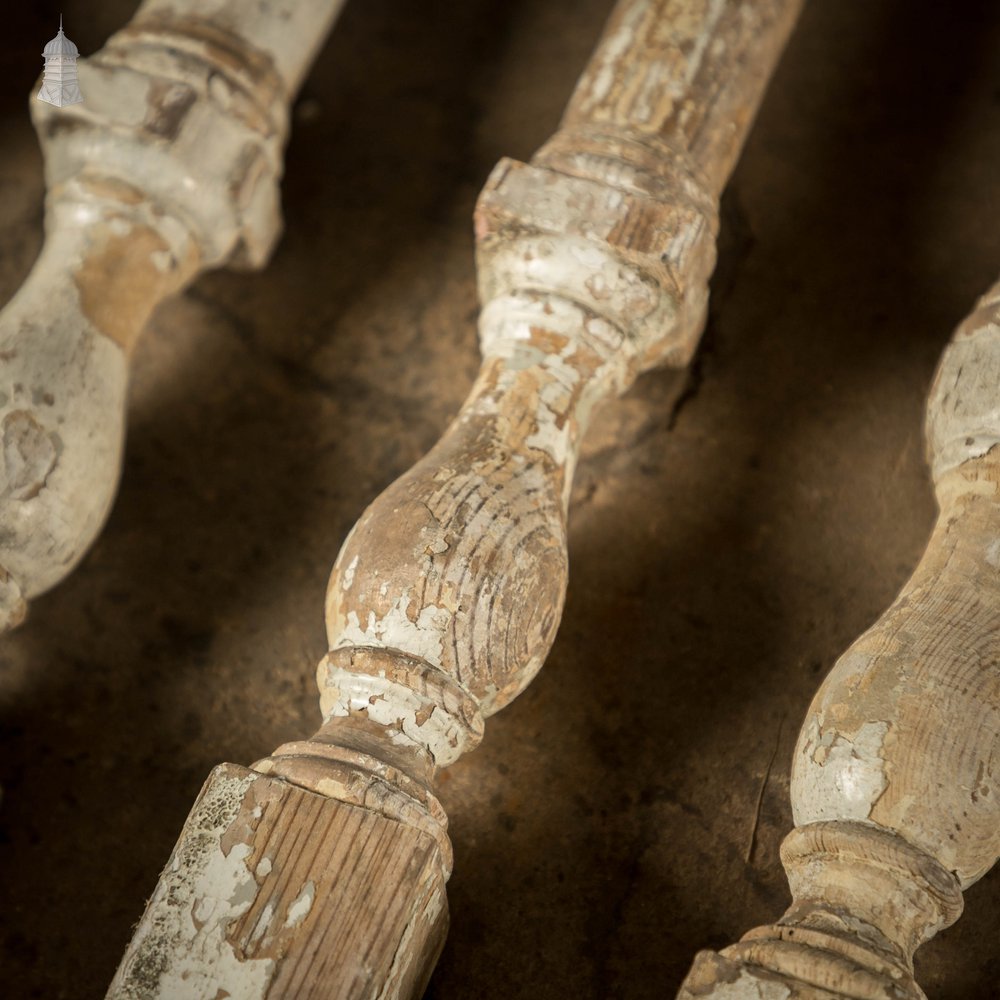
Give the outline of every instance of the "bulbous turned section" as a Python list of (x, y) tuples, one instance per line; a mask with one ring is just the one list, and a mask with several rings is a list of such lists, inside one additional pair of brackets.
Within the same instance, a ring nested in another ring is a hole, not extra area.
[(120, 467), (129, 350), (157, 303), (180, 288), (196, 270), (197, 256), (184, 230), (145, 207), (134, 188), (86, 175), (50, 195), (46, 243), (27, 280), (0, 315), (0, 445), (4, 454), (0, 473), (0, 563), (5, 581), (0, 588), (0, 628), (14, 627), (25, 615), (25, 602), (51, 588), (76, 565), (103, 525), (114, 495)]
[(814, 700), (800, 738), (793, 767), (793, 810), (798, 826), (834, 818), (870, 822), (897, 832), (955, 874), (965, 888), (993, 866), (1000, 851), (1000, 794), (995, 777), (1000, 771), (1000, 556), (1000, 455), (996, 450), (945, 475), (936, 485), (942, 512), (922, 560), (892, 607), (839, 660)]
[(816, 695), (800, 735), (793, 766), (791, 792), (796, 828), (781, 849), (794, 901), (779, 923), (753, 931), (719, 956), (699, 955), (680, 997), (751, 997), (757, 981), (778, 983), (794, 997), (920, 1000), (925, 996), (913, 978), (912, 956), (917, 947), (960, 916), (962, 890), (986, 873), (1000, 854), (1000, 668), (1000, 448), (943, 473), (936, 486), (942, 513), (921, 562), (893, 605), (839, 660)]
[[(330, 577), (326, 609), (331, 650), (383, 648), (414, 657), (449, 676), (489, 715), (508, 703), (534, 676), (550, 649), (561, 613), (567, 578), (566, 511), (580, 441), (595, 402), (625, 390), (640, 372), (655, 364), (684, 364), (694, 350), (706, 317), (709, 276), (714, 265), (719, 191), (732, 167), (775, 61), (797, 15), (799, 0), (776, 0), (693, 8), (676, 0), (620, 3), (575, 93), (559, 130), (527, 164), (502, 159), (476, 202), (475, 222), (483, 368), (458, 417), (431, 452), (369, 507), (345, 543)], [(434, 756), (439, 765), (451, 752), (439, 747)]]
[[(325, 605), (330, 651), (317, 670), (325, 725), (313, 739), (284, 746), (247, 776), (222, 774), (246, 783), (232, 821), (212, 827), (209, 838), (229, 846), (237, 823), (251, 859), (274, 841), (258, 804), (266, 794), (285, 807), (323, 812), (337, 828), (338, 877), (322, 896), (318, 887), (329, 871), (308, 838), (289, 825), (282, 862), (269, 867), (258, 889), (271, 900), (289, 871), (313, 874), (329, 923), (303, 927), (293, 942), (257, 948), (250, 922), (211, 928), (209, 949), (219, 973), (210, 982), (226, 990), (234, 944), (241, 964), (293, 947), (309, 968), (318, 948), (329, 955), (334, 979), (323, 996), (414, 998), (440, 946), (450, 854), (441, 811), (429, 789), (436, 768), (446, 766), (480, 742), (484, 718), (509, 702), (529, 683), (550, 650), (562, 611), (567, 579), (566, 514), (580, 440), (596, 401), (625, 390), (639, 372), (656, 363), (681, 364), (690, 357), (704, 321), (714, 250), (718, 193), (734, 161), (801, 0), (769, 0), (692, 4), (687, 0), (622, 0), (578, 88), (561, 131), (528, 165), (502, 160), (485, 187), (475, 210), (483, 367), (458, 416), (429, 454), (373, 502), (346, 540), (331, 574)], [(169, 952), (186, 963), (188, 898), (203, 899), (200, 858), (187, 862), (179, 846), (121, 967), (130, 970), (167, 919), (181, 924)], [(285, 950), (280, 970), (262, 969), (276, 996), (295, 996)], [(206, 824), (197, 805), (188, 826), (193, 841)], [(192, 867), (189, 879), (174, 876), (185, 863)]]
[[(686, 181), (640, 184), (639, 169), (651, 175), (663, 143), (638, 144), (607, 129), (591, 138), (583, 165), (546, 152), (556, 168), (503, 161), (493, 173), (477, 204), (476, 221), (483, 367), (458, 416), (429, 454), (383, 493), (362, 516), (337, 557), (327, 592), (327, 627), (331, 650), (387, 648), (418, 658), (454, 679), (488, 716), (512, 700), (538, 671), (551, 646), (562, 611), (567, 579), (566, 512), (580, 442), (595, 402), (625, 390), (653, 356), (686, 356), (702, 324), (714, 249), (715, 224), (712, 200)], [(675, 152), (658, 163), (665, 175), (682, 154)], [(635, 159), (635, 177), (622, 164)]]
[(60, 107), (32, 101), (32, 115), (46, 159), (46, 244), (27, 281), (0, 316), (0, 435), (3, 451), (0, 484), (0, 631), (15, 626), (26, 614), (26, 601), (49, 589), (71, 571), (99, 532), (117, 488), (124, 431), (124, 405), (129, 351), (157, 304), (183, 287), (201, 269), (225, 264), (260, 267), (267, 261), (281, 227), (278, 191), (290, 98), (343, 0), (267, 5), (213, 4), (210, 11), (190, 0), (146, 0), (131, 23), (78, 68), (86, 102)]
[[(589, 347), (554, 330), (523, 324), (523, 336), (502, 355), (497, 342), (458, 418), (426, 457), (389, 488), (365, 512), (342, 547), (327, 590), (326, 616), (331, 651), (371, 647), (392, 649), (421, 660), (451, 678), (487, 716), (509, 702), (534, 676), (547, 654), (558, 626), (567, 582), (566, 504), (581, 428), (593, 392), (598, 392), (603, 360)], [(441, 747), (434, 754), (441, 765), (451, 753)], [(549, 328), (560, 310), (551, 307)]]

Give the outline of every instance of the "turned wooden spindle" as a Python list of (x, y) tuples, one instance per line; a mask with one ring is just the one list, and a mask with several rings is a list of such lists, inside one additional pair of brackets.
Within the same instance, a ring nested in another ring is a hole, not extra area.
[(61, 108), (31, 99), (31, 109), (46, 159), (46, 237), (42, 252), (24, 284), (0, 315), (0, 632), (21, 622), (27, 601), (57, 584), (83, 556), (109, 511), (119, 476), (129, 353), (155, 306), (205, 269), (222, 265), (262, 267), (280, 232), (279, 188), (290, 100), (344, 0), (270, 0), (252, 5), (234, 0), (146, 0), (128, 26), (113, 36), (98, 54), (78, 65), (85, 102)]
[(798, 0), (624, 0), (616, 9), (557, 133), (528, 164), (504, 160), (493, 170), (476, 209), (483, 366), (462, 410), (430, 453), (370, 505), (343, 545), (328, 585), (326, 615), (330, 651), (317, 670), (324, 724), (313, 738), (281, 747), (250, 770), (225, 764), (208, 779), (111, 987), (111, 997), (241, 996), (246, 997), (410, 998), (420, 994), (444, 940), (451, 855), (444, 812), (432, 793), (434, 773), (480, 742), (484, 718), (514, 699), (541, 667), (559, 623), (567, 580), (566, 517), (573, 467), (590, 412), (599, 399), (624, 390), (642, 370), (658, 363), (682, 364), (691, 356), (705, 320), (708, 278), (714, 264), (717, 201), (800, 5)]
[(841, 656), (814, 699), (798, 740), (790, 787), (796, 827), (781, 848), (794, 902), (778, 923), (755, 929), (721, 953), (700, 952), (680, 993), (681, 999), (831, 998), (917, 1000), (926, 996), (912, 977), (915, 948), (960, 917), (963, 891), (988, 871), (1000, 855), (1000, 529), (1000, 284), (996, 285), (958, 329), (941, 362), (928, 403), (928, 447), (940, 514), (922, 559), (890, 609)]

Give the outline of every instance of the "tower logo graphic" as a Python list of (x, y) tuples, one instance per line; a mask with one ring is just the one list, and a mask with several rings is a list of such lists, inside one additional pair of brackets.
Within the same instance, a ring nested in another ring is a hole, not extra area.
[(61, 107), (82, 102), (83, 98), (80, 90), (77, 73), (78, 47), (64, 35), (61, 15), (58, 34), (45, 45), (42, 54), (45, 62), (43, 84), (37, 96), (39, 100)]

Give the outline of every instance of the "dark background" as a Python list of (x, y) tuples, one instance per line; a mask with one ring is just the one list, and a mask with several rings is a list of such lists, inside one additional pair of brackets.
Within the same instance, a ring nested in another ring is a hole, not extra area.
[[(921, 554), (935, 511), (923, 460), (922, 415), (926, 390), (948, 333), (1000, 270), (1000, 11), (994, 3), (812, 1), (792, 41), (724, 201), (721, 257), (703, 349), (689, 374), (653, 373), (599, 415), (578, 475), (571, 517), (571, 582), (563, 625), (545, 670), (524, 695), (488, 724), (484, 745), (441, 777), (455, 848), (451, 935), (429, 993), (432, 998), (669, 998), (700, 947), (719, 947), (780, 914), (788, 897), (777, 848), (791, 824), (787, 779), (794, 740), (812, 693), (839, 653), (890, 601)], [(101, 997), (201, 782), (217, 761), (248, 763), (317, 726), (313, 668), (325, 649), (321, 604), (329, 565), (363, 506), (428, 448), (459, 405), (477, 366), (471, 210), (478, 189), (501, 154), (525, 158), (549, 135), (610, 9), (610, 0), (356, 0), (349, 4), (297, 102), (283, 190), (287, 232), (263, 275), (211, 274), (157, 312), (135, 356), (129, 437), (121, 491), (107, 528), (76, 574), (33, 607), (28, 625), (0, 642), (0, 992), (11, 998)], [(40, 249), (44, 183), (25, 102), (62, 9), (68, 34), (87, 56), (132, 14), (129, 1), (5, 4), (0, 42), (0, 302), (14, 293)], [(968, 892), (965, 917), (918, 953), (917, 977), (933, 1000), (984, 1000), (998, 996), (998, 883), (992, 875)]]

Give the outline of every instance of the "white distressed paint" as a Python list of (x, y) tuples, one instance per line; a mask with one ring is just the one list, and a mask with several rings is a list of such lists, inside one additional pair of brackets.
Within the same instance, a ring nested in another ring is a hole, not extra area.
[(3, 453), (0, 474), (0, 565), (12, 578), (0, 596), (0, 624), (13, 624), (21, 595), (28, 600), (48, 590), (75, 566), (98, 533), (110, 508), (120, 469), (127, 374), (126, 360), (120, 347), (96, 330), (82, 312), (78, 293), (71, 277), (86, 252), (86, 240), (63, 221), (58, 211), (50, 219), (50, 236), (28, 279), (0, 315), (0, 348), (5, 358), (0, 370), (0, 447)]
[(407, 612), (414, 599), (408, 592), (398, 597), (386, 613), (379, 618), (374, 611), (370, 611), (363, 626), (356, 612), (350, 610), (334, 647), (368, 646), (397, 648), (437, 666), (441, 666), (443, 655), (443, 644), (450, 623), (451, 613), (447, 608), (431, 605), (420, 608), (415, 620), (411, 619)]
[(693, 993), (682, 986), (677, 1000), (734, 1000), (791, 1000), (795, 997), (804, 996), (797, 991), (794, 995), (790, 986), (775, 978), (765, 977), (748, 968), (741, 968), (734, 979), (717, 981), (712, 985), (711, 994)]
[(270, 928), (270, 926), (275, 914), (275, 905), (273, 901), (269, 901), (264, 907), (249, 937), (249, 944), (254, 947), (258, 944)]
[(1000, 568), (1000, 537), (989, 543), (986, 550), (985, 555), (986, 562), (994, 568)]
[(227, 855), (221, 848), (222, 838), (236, 818), (245, 795), (258, 774), (230, 777), (217, 770), (190, 816), (173, 855), (158, 884), (108, 992), (107, 1000), (200, 1000), (226, 995), (243, 1000), (263, 1000), (275, 968), (272, 959), (240, 958), (225, 937), (229, 924), (248, 911), (258, 892), (257, 880), (246, 864), (251, 848), (242, 842), (234, 845)]
[(1000, 442), (1000, 360), (1000, 325), (991, 319), (969, 330), (960, 329), (943, 354), (932, 388), (927, 413), (927, 437), (933, 477), (938, 481), (949, 471), (969, 460), (983, 456)]
[(280, 74), (289, 93), (294, 94), (322, 45), (333, 22), (343, 5), (344, 0), (269, 0), (265, 2), (247, 3), (234, 0), (146, 0), (137, 16), (160, 12), (181, 16), (191, 15), (207, 19), (247, 40), (254, 48), (268, 54)]
[[(577, 418), (583, 420), (581, 429), (586, 426), (585, 418), (594, 400), (624, 391), (634, 377), (637, 365), (636, 345), (613, 323), (586, 310), (578, 303), (553, 294), (514, 292), (495, 299), (480, 311), (479, 336), (484, 357), (504, 358), (507, 368), (515, 370), (532, 366), (545, 367), (567, 391), (580, 383), (582, 376), (571, 362), (574, 354), (583, 348), (591, 349), (603, 362), (603, 367), (585, 382), (578, 406)], [(533, 328), (543, 329), (564, 337), (567, 344), (558, 355), (548, 354), (524, 343), (531, 338)], [(498, 399), (480, 398), (475, 403), (475, 412), (498, 412)], [(549, 397), (548, 404), (559, 406), (558, 400)], [(555, 387), (546, 392), (557, 392)]]
[(299, 894), (289, 907), (286, 916), (285, 927), (289, 929), (298, 926), (310, 912), (315, 898), (315, 884), (311, 879), (305, 885)]
[(150, 256), (151, 260), (158, 271), (165, 274), (169, 273), (175, 265), (175, 257), (168, 251), (154, 251)]
[(645, 13), (641, 5), (635, 4), (625, 9), (617, 30), (604, 37), (588, 69), (590, 80), (585, 102), (581, 106), (581, 112), (585, 113), (606, 100), (616, 81), (617, 74), (623, 57), (633, 44)]
[(353, 583), (355, 571), (357, 567), (359, 556), (355, 555), (345, 570), (343, 578), (343, 588), (345, 591), (350, 589)]
[[(446, 709), (431, 698), (385, 676), (374, 676), (368, 673), (354, 673), (327, 660), (321, 662), (317, 675), (320, 691), (321, 710), (325, 718), (364, 713), (373, 721), (385, 727), (387, 739), (394, 732), (401, 734), (404, 739), (427, 749), (438, 766), (445, 766), (458, 758), (471, 740), (465, 725), (452, 717)], [(363, 642), (344, 645), (373, 645)]]
[[(149, 254), (153, 271), (179, 279), (162, 285), (166, 292), (145, 290), (149, 308), (191, 276), (187, 269), (242, 260), (257, 267), (265, 263), (281, 229), (278, 187), (290, 98), (342, 4), (342, 0), (245, 4), (232, 0), (148, 0), (137, 17), (162, 14), (176, 27), (137, 28), (138, 34), (114, 36), (98, 54), (79, 63), (79, 78), (87, 101), (63, 108), (33, 101), (32, 114), (43, 145), (48, 193), (45, 246), (27, 281), (0, 316), (0, 349), (5, 353), (0, 392), (7, 399), (0, 421), (7, 419), (0, 473), (0, 566), (7, 576), (0, 590), (0, 630), (23, 618), (24, 602), (53, 586), (76, 565), (105, 520), (117, 485), (124, 428), (126, 361), (120, 348), (84, 314), (72, 278), (95, 248), (98, 232), (127, 241), (138, 219), (154, 231), (169, 247)], [(256, 66), (270, 54), (286, 89), (259, 79), (237, 64), (216, 65), (203, 40), (185, 33), (185, 17), (198, 21), (208, 16), (229, 29)], [(163, 136), (148, 134), (150, 120), (163, 111), (160, 94), (170, 103), (192, 101)], [(246, 113), (219, 96), (230, 87), (226, 74), (241, 76)], [(22, 395), (33, 391), (51, 403), (28, 407)], [(100, 193), (79, 181), (83, 177), (99, 182)]]
[[(704, 320), (707, 292), (704, 281), (714, 260), (714, 210), (698, 190), (677, 182), (669, 197), (658, 201), (640, 193), (615, 190), (594, 180), (567, 176), (553, 169), (504, 161), (494, 170), (480, 200), (479, 212), (517, 219), (522, 228), (513, 240), (488, 239), (479, 246), (479, 292), (484, 305), (480, 328), (485, 354), (492, 327), (507, 323), (501, 303), (514, 304), (532, 295), (582, 306), (625, 334), (633, 346), (617, 362), (629, 371), (623, 387), (638, 373), (627, 357), (634, 350), (644, 368), (665, 354), (688, 355)], [(661, 244), (624, 256), (610, 238), (639, 213), (655, 226)], [(580, 337), (580, 321), (570, 335)], [(543, 328), (562, 330), (545, 322)]]
[(846, 734), (833, 726), (825, 727), (821, 718), (813, 717), (807, 723), (795, 761), (793, 814), (796, 826), (827, 820), (844, 820), (867, 821), (874, 806), (888, 785), (883, 745), (889, 726), (885, 721), (865, 721), (854, 734)]

